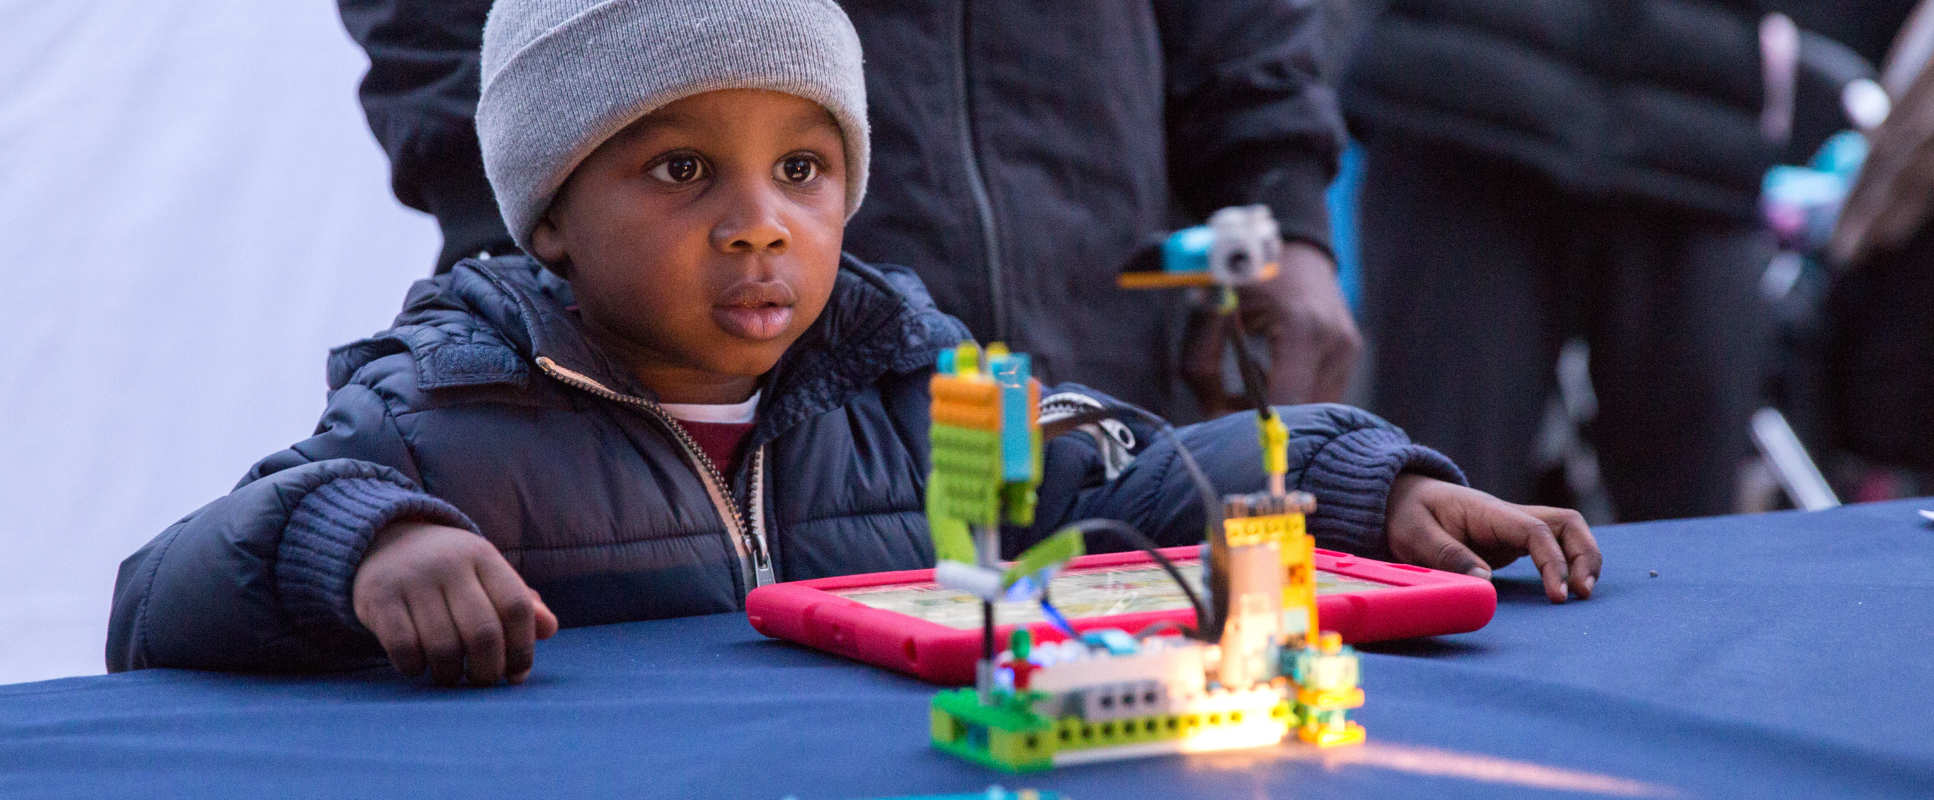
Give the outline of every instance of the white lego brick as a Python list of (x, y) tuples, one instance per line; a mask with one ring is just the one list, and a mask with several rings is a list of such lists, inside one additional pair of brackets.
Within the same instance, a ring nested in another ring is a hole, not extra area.
[(1035, 672), (1030, 681), (1030, 689), (1046, 692), (1063, 692), (1093, 687), (1142, 681), (1158, 682), (1168, 687), (1171, 693), (1200, 694), (1204, 678), (1202, 645), (1157, 648), (1126, 656), (1095, 656), (1059, 661)]

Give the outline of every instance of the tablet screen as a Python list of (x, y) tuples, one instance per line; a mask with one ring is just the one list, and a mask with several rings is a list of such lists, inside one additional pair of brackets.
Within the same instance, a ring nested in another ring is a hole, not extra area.
[[(1069, 620), (1188, 608), (1188, 598), (1160, 566), (1151, 563), (1077, 570), (1060, 573), (1050, 582), (1050, 598), (1056, 608)], [(859, 587), (829, 590), (831, 594), (873, 607), (960, 629), (979, 628), (982, 622), (978, 597), (930, 583)], [(1393, 585), (1317, 570), (1318, 594), (1355, 593), (1397, 588)], [(1036, 602), (1003, 602), (997, 604), (996, 617), (1003, 625), (1045, 622), (1045, 618)], [(1201, 586), (1201, 561), (1178, 561), (1177, 568), (1193, 585)]]

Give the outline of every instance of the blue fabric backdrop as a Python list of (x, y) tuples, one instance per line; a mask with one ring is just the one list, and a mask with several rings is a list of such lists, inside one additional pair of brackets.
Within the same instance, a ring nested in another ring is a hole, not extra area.
[(1630, 525), (1599, 530), (1607, 566), (1594, 599), (1552, 607), (1523, 562), (1499, 573), (1500, 609), (1490, 626), (1471, 634), (1376, 647), (1364, 660), (1368, 746), (1319, 753), (1296, 745), (1242, 753), (1092, 765), (1023, 778), (999, 775), (936, 754), (925, 745), (929, 685), (756, 635), (738, 614), (571, 630), (540, 647), (537, 670), (527, 686), (448, 691), (379, 673), (308, 677), (235, 676), (159, 670), (0, 687), (0, 797), (292, 797), (457, 796), (835, 798), (974, 791), (993, 783), (1058, 790), (1074, 797), (1490, 796), (1545, 792), (1638, 796), (1927, 796), (1934, 791), (1934, 668), (1927, 656), (1934, 601), (1934, 530), (1914, 512), (1924, 503), (1898, 502), (1826, 511)]

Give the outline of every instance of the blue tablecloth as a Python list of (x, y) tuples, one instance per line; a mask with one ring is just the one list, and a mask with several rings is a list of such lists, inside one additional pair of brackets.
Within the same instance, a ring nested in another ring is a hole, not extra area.
[(0, 797), (317, 797), (442, 796), (844, 798), (981, 790), (993, 783), (1057, 790), (1076, 798), (1155, 797), (1489, 796), (1544, 792), (1630, 796), (1934, 796), (1934, 672), (1928, 654), (1934, 611), (1934, 529), (1914, 512), (1927, 501), (1601, 528), (1606, 567), (1593, 600), (1552, 607), (1523, 562), (1499, 573), (1499, 612), (1489, 627), (1471, 634), (1378, 647), (1364, 657), (1366, 747), (1319, 752), (1295, 745), (1237, 754), (1161, 758), (1079, 767), (1016, 779), (937, 755), (926, 743), (928, 685), (759, 636), (737, 614), (571, 630), (540, 647), (537, 671), (525, 687), (449, 691), (376, 673), (311, 677), (241, 676), (159, 670), (0, 687)]

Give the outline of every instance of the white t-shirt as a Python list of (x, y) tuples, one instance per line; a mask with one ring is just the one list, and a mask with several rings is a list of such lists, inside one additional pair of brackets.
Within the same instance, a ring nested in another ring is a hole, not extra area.
[(761, 395), (761, 391), (756, 390), (747, 400), (732, 404), (688, 404), (660, 403), (666, 412), (675, 419), (688, 422), (734, 424), (750, 423), (754, 421), (757, 405)]

